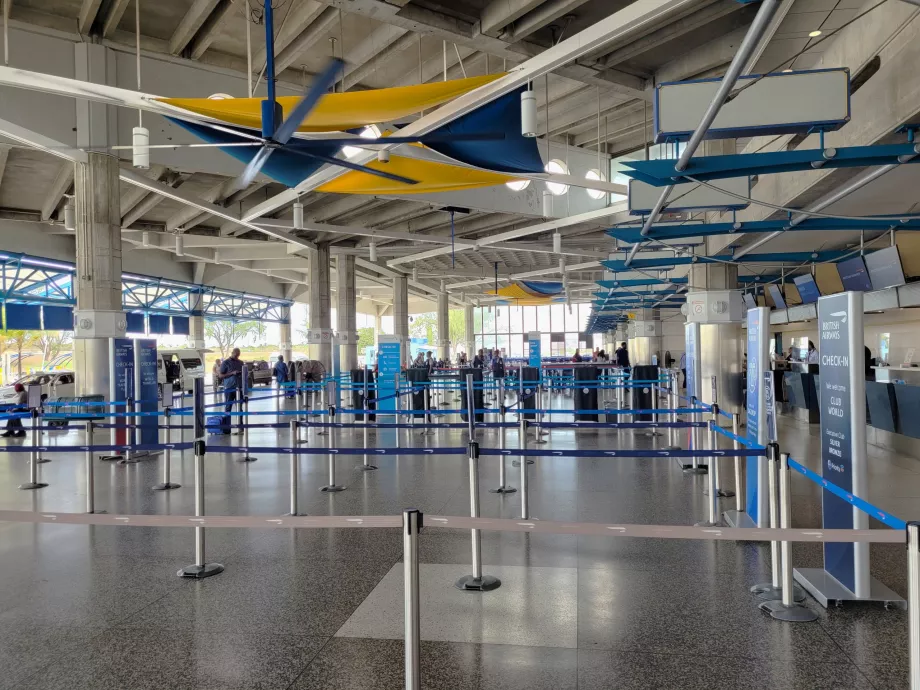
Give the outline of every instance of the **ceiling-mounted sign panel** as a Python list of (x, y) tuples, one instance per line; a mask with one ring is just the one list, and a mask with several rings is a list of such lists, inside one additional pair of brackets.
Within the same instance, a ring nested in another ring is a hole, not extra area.
[[(827, 131), (839, 129), (850, 120), (850, 76), (848, 68), (771, 74), (767, 76), (751, 75), (740, 78), (733, 98), (722, 107), (707, 134), (709, 139), (801, 132), (819, 128)], [(687, 140), (699, 124), (719, 86), (721, 78), (663, 83), (654, 92), (654, 126), (656, 142)]]
[[(666, 209), (683, 211), (743, 209), (750, 205), (748, 201), (743, 201), (734, 195), (750, 198), (750, 177), (740, 177), (721, 180), (711, 183), (711, 187), (692, 182), (677, 184), (668, 196)], [(651, 213), (662, 192), (662, 188), (653, 186), (639, 180), (631, 179), (629, 183), (628, 204), (631, 215), (641, 215)]]

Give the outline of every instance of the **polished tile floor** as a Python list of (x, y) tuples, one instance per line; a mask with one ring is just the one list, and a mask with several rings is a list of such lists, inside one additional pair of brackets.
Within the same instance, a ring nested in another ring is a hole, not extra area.
[[(400, 530), (208, 530), (207, 559), (225, 564), (225, 573), (201, 582), (179, 580), (174, 572), (194, 559), (192, 533), (180, 528), (97, 527), (0, 523), (0, 689), (31, 689), (395, 689), (403, 686)], [(769, 578), (769, 554), (765, 544), (622, 539), (515, 533), (483, 533), (484, 570), (503, 579), (502, 588), (482, 595), (455, 591), (453, 580), (469, 571), (469, 533), (431, 528), (421, 535), (422, 682), (426, 690), (720, 688), (907, 688), (907, 613), (875, 606), (847, 606), (826, 611), (809, 600), (820, 620), (796, 625), (774, 621), (758, 610), (748, 586)], [(684, 475), (672, 460), (543, 457), (530, 467), (531, 515), (544, 519), (688, 525), (705, 517), (704, 476)], [(301, 462), (301, 511), (311, 514), (396, 514), (408, 506), (444, 516), (469, 512), (468, 468), (465, 457), (377, 457), (378, 472), (356, 472), (361, 457), (338, 457), (337, 480), (347, 491), (325, 495), (326, 457), (311, 456)], [(211, 454), (207, 462), (207, 510), (211, 514), (280, 515), (288, 510), (288, 458), (265, 454), (244, 465), (231, 456)], [(111, 512), (192, 514), (194, 503), (192, 457), (175, 455), (172, 478), (183, 487), (167, 493), (149, 490), (160, 481), (162, 457), (127, 466), (96, 461), (97, 507)], [(29, 474), (25, 455), (0, 455), (0, 509), (83, 511), (85, 496), (82, 455), (61, 455), (39, 469), (49, 487), (36, 491), (16, 490)], [(870, 447), (870, 500), (906, 520), (920, 515), (920, 461)], [(654, 441), (630, 432), (555, 432), (543, 448), (649, 448)], [(498, 484), (498, 458), (481, 461), (481, 507), (483, 516), (518, 518), (521, 496), (487, 493)], [(780, 442), (794, 457), (816, 468), (820, 444), (817, 430), (783, 417)], [(906, 595), (904, 547), (872, 547), (873, 575)], [(793, 476), (794, 524), (803, 527), (820, 525), (820, 493), (802, 477)], [(403, 434), (402, 445), (464, 446), (461, 432), (441, 430), (433, 436)], [(795, 545), (795, 566), (821, 566), (820, 545)], [(251, 445), (287, 443), (287, 431), (253, 430)], [(47, 434), (47, 444), (79, 444), (80, 432)], [(336, 440), (342, 445), (361, 445), (360, 432)], [(393, 445), (392, 432), (382, 432), (371, 444)], [(509, 483), (519, 487), (519, 471), (507, 461)], [(209, 438), (215, 444), (240, 442), (238, 437)], [(721, 472), (730, 488), (732, 473), (728, 460)], [(507, 432), (508, 448), (517, 446), (517, 431)], [(499, 442), (494, 433), (481, 435), (483, 445)], [(310, 433), (309, 444), (329, 442)]]

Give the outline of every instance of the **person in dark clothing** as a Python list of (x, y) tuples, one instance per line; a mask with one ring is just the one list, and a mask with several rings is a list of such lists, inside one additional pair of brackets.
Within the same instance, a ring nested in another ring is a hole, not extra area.
[(279, 355), (278, 360), (274, 366), (273, 373), (279, 388), (287, 381), (287, 366), (283, 359), (283, 355)]
[(477, 354), (474, 358), (472, 364), (472, 368), (483, 369), (485, 365), (484, 358), (484, 354), (483, 349), (479, 349)]
[(864, 347), (865, 369), (865, 378), (868, 380), (875, 380), (875, 371), (872, 367), (875, 365), (875, 361), (872, 357), (870, 348), (866, 346)]
[(625, 342), (622, 342), (619, 348), (615, 351), (616, 363), (618, 366), (625, 367), (630, 367), (630, 362), (627, 347)]
[(240, 352), (239, 348), (234, 348), (230, 357), (222, 363), (219, 376), (224, 388), (226, 405), (224, 410), (228, 413), (232, 411), (233, 405), (237, 398), (238, 392), (242, 387), (242, 370), (243, 364), (240, 358)]
[[(9, 410), (9, 412), (23, 412), (27, 411), (27, 392), (24, 386), (20, 383), (16, 383), (13, 388), (16, 393), (16, 407)], [(3, 437), (24, 437), (26, 434), (20, 418), (12, 418), (8, 420), (6, 431), (0, 434)]]
[(576, 349), (571, 361), (574, 363), (579, 363), (583, 362), (583, 359), (580, 353), (579, 349)]
[(505, 377), (505, 366), (503, 358), (500, 351), (495, 350), (492, 360), (491, 368), (494, 379), (497, 380)]

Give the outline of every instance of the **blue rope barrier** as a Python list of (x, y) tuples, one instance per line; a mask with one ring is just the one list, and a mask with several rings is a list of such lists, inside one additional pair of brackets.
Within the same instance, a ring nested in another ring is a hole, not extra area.
[(193, 448), (194, 443), (190, 442), (183, 443), (153, 444), (121, 445), (95, 445), (89, 446), (85, 445), (65, 446), (0, 446), (0, 453), (23, 453), (28, 452), (51, 453), (98, 451), (153, 451), (169, 449), (174, 450), (184, 450)]
[(713, 425), (716, 432), (730, 439), (748, 447), (757, 448), (764, 448), (764, 447), (746, 438), (737, 435), (724, 429), (717, 425)]
[(890, 527), (897, 529), (906, 529), (906, 522), (882, 510), (859, 497), (843, 489), (789, 457), (789, 466), (813, 482)]
[(330, 449), (324, 448), (275, 447), (208, 446), (207, 453), (264, 453), (288, 455), (428, 455), (467, 455), (468, 449), (464, 447), (456, 448), (337, 448)]
[(553, 450), (531, 449), (490, 449), (484, 448), (480, 450), (480, 455), (505, 456), (554, 457), (620, 457), (635, 458), (676, 457), (710, 457), (714, 455), (721, 457), (756, 457), (765, 456), (765, 450), (751, 449), (717, 451), (707, 450), (637, 450), (633, 449), (612, 451), (596, 449), (592, 450)]
[(709, 424), (705, 422), (587, 422), (579, 422), (529, 422), (529, 426), (544, 428), (596, 428), (637, 429), (660, 428), (704, 428)]

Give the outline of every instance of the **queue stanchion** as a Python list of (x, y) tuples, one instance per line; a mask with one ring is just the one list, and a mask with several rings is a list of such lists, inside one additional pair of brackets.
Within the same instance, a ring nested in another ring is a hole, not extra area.
[[(705, 527), (712, 527), (719, 526), (721, 519), (718, 500), (719, 498), (719, 492), (717, 486), (717, 461), (715, 455), (711, 455), (710, 460), (708, 479), (708, 520), (696, 523), (696, 526)], [(716, 403), (712, 405), (713, 420), (710, 420), (708, 428), (710, 443), (714, 452), (716, 442), (715, 419), (718, 414), (718, 407)]]
[(544, 390), (542, 382), (543, 377), (542, 372), (538, 374), (539, 379), (536, 385), (535, 391), (536, 401), (536, 419), (534, 441), (537, 444), (545, 444), (547, 441), (541, 437), (543, 436), (543, 430), (542, 425), (544, 404), (543, 395)]
[[(528, 463), (526, 456), (522, 454), (519, 461), (520, 477), (521, 511), (521, 519), (530, 519), (529, 508), (529, 498), (528, 475), (527, 467)], [(527, 446), (527, 439), (526, 435), (527, 421), (522, 414), (519, 414), (519, 446), (521, 451), (526, 450)]]
[(290, 511), (288, 514), (292, 516), (297, 516), (298, 497), (300, 466), (299, 454), (296, 451), (297, 436), (298, 434), (297, 428), (298, 424), (297, 420), (290, 420), (290, 432), (292, 440), (292, 449), (290, 467)]
[(37, 434), (38, 430), (38, 410), (34, 408), (30, 410), (32, 422), (31, 433), (31, 444), (33, 449), (30, 453), (30, 463), (29, 461), (30, 476), (29, 481), (20, 485), (18, 488), (22, 490), (31, 490), (43, 488), (49, 485), (38, 480), (38, 438)]
[[(499, 467), (499, 486), (495, 489), (490, 489), (489, 493), (506, 494), (516, 493), (516, 488), (506, 485), (506, 465), (505, 454), (498, 455)], [(506, 409), (504, 403), (504, 395), (501, 397), (499, 438), (500, 436), (500, 450), (506, 450), (506, 430), (505, 426), (506, 418)]]
[(430, 410), (430, 384), (427, 390), (423, 385), (422, 390), (424, 413), (423, 419), (425, 427), (420, 435), (433, 435), (435, 431), (430, 428), (431, 421)]
[[(326, 404), (327, 392), (326, 386), (322, 385), (320, 388), (320, 405), (325, 409), (330, 409), (330, 406)], [(327, 431), (325, 427), (315, 427), (314, 432), (315, 436), (323, 436), (329, 434), (331, 435), (331, 431)], [(315, 404), (316, 392), (314, 388), (312, 397)]]
[(369, 435), (369, 422), (366, 420), (363, 430), (363, 445), (365, 452), (363, 456), (363, 463), (356, 468), (361, 471), (369, 471), (378, 470), (377, 466), (370, 464), (369, 460), (369, 456), (367, 452), (369, 445), (368, 439)]
[(243, 413), (240, 417), (243, 437), (243, 443), (244, 453), (243, 457), (238, 460), (240, 462), (253, 462), (257, 460), (257, 458), (251, 456), (249, 452), (249, 425), (245, 423), (248, 415), (248, 396), (244, 396), (240, 402), (240, 406)]
[[(678, 407), (674, 386), (674, 376), (673, 373), (669, 375), (669, 386), (667, 390), (667, 395), (665, 396), (666, 404), (670, 411), (667, 415), (667, 419), (672, 425), (678, 423), (677, 413), (675, 411)], [(678, 441), (679, 432), (677, 428), (671, 426), (668, 430), (668, 445), (665, 450), (679, 450), (680, 448)]]
[[(788, 541), (781, 541), (780, 546), (781, 574), (780, 579), (781, 599), (762, 602), (759, 608), (767, 612), (775, 619), (790, 622), (811, 622), (817, 620), (817, 614), (807, 608), (796, 603), (796, 589), (793, 580), (792, 555), (792, 543)], [(780, 454), (779, 481), (780, 526), (783, 530), (791, 528), (791, 470), (789, 466), (789, 457), (787, 453)]]
[[(44, 413), (43, 406), (39, 406), (37, 409), (37, 415), (38, 415), (33, 423), (38, 427), (37, 432), (37, 446), (41, 448), (43, 439), (43, 432), (41, 427), (43, 426), (43, 417)], [(41, 464), (51, 462), (50, 458), (42, 458), (40, 451), (37, 456), (36, 463)]]
[[(180, 488), (180, 484), (171, 482), (171, 472), (172, 450), (170, 446), (172, 442), (171, 413), (171, 408), (167, 406), (164, 410), (164, 416), (166, 428), (166, 442), (164, 451), (163, 470), (163, 481), (151, 488), (155, 491), (162, 491)], [(87, 443), (91, 446), (91, 433), (92, 421), (87, 424)]]
[(906, 524), (908, 562), (907, 566), (908, 580), (908, 598), (909, 658), (909, 674), (910, 690), (920, 690), (920, 522), (913, 521)]
[(103, 513), (106, 511), (95, 511), (95, 489), (94, 466), (94, 460), (92, 448), (93, 438), (93, 420), (87, 420), (85, 428), (86, 440), (85, 463), (86, 501), (86, 513), (91, 514), (98, 513)]
[[(490, 591), (498, 588), (501, 584), (500, 580), (493, 576), (483, 574), (482, 569), (481, 542), (481, 531), (477, 529), (471, 529), (471, 544), (473, 573), (462, 577), (455, 583), (456, 587), (464, 591)], [(480, 515), (479, 504), (479, 444), (471, 437), (468, 456), (469, 462), (470, 492), (470, 516), (477, 519)], [(472, 399), (472, 387), (468, 396)], [(471, 382), (472, 377), (468, 376), (468, 381)]]
[(420, 607), (419, 548), (418, 541), (419, 533), (423, 526), (423, 513), (416, 509), (403, 510), (404, 578), (404, 647), (405, 669), (405, 690), (421, 690), (420, 669)]
[(329, 405), (329, 416), (330, 422), (328, 438), (328, 448), (330, 451), (328, 455), (328, 485), (321, 488), (321, 491), (327, 493), (334, 493), (344, 491), (346, 487), (336, 484), (336, 466), (335, 462), (336, 454), (334, 450), (336, 434), (335, 433), (335, 423), (336, 409), (334, 405)]
[[(702, 444), (700, 438), (702, 433), (700, 428), (696, 427), (690, 427), (689, 432), (690, 448), (695, 452), (692, 458), (691, 465), (683, 468), (684, 472), (690, 474), (703, 474), (707, 472), (707, 468), (700, 465), (699, 458), (699, 454), (702, 449)], [(693, 422), (697, 422), (702, 421), (702, 413), (691, 412), (688, 419)], [(698, 404), (696, 397), (690, 395), (689, 402), (691, 409), (695, 409)]]
[[(746, 492), (745, 475), (743, 469), (741, 456), (736, 456), (734, 460), (736, 511), (739, 515), (746, 511)], [(733, 443), (733, 447), (736, 451), (742, 449), (742, 444), (737, 440), (740, 436), (740, 413), (732, 413), (732, 433), (736, 438)]]
[[(129, 447), (125, 452), (123, 457), (117, 460), (117, 465), (135, 464), (139, 461), (132, 448), (136, 443), (136, 425), (139, 418), (137, 415), (125, 418), (128, 427), (126, 430), (126, 440)], [(126, 400), (126, 410), (136, 412), (135, 406), (133, 398), (129, 397)]]
[[(184, 578), (201, 579), (213, 576), (224, 571), (224, 565), (217, 563), (208, 563), (205, 554), (205, 527), (199, 524), (194, 527), (195, 533), (195, 563), (179, 570), (177, 575)], [(195, 472), (195, 517), (203, 517), (205, 513), (205, 469), (204, 465), (206, 450), (205, 442), (199, 439), (194, 442)]]

